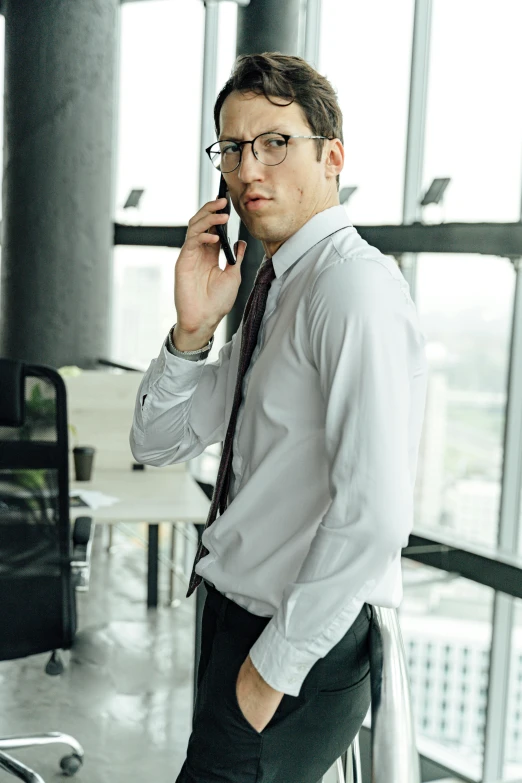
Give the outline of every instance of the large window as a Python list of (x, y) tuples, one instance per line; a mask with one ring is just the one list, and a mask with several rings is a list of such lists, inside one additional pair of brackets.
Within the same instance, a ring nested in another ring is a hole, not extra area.
[(435, 758), (459, 774), (481, 778), (491, 642), (493, 591), (470, 581), (403, 558), (404, 596), (399, 612), (401, 628), (412, 695), (412, 705), (419, 751)]
[(461, 221), (518, 221), (520, 216), (522, 136), (522, 102), (518, 99), (522, 69), (522, 53), (519, 34), (522, 27), (522, 4), (517, 0), (497, 0), (494, 4), (472, 0), (447, 1), (435, 0), (433, 8), (430, 71), (428, 93), (424, 177), (425, 188), (436, 177), (452, 177), (444, 197), (442, 219)]
[[(520, 505), (520, 509), (518, 523), (519, 523), (518, 530), (518, 553), (522, 558), (522, 488), (521, 486)], [(522, 441), (519, 441), (518, 444), (519, 453), (522, 452)], [(522, 620), (522, 613), (521, 615), (520, 615)], [(522, 464), (522, 458), (521, 461)]]
[(519, 781), (522, 777), (522, 601), (516, 600), (514, 604), (515, 615), (512, 642), (512, 653), (510, 671), (510, 685), (508, 702), (504, 776), (505, 780)]
[[(3, 106), (4, 80), (4, 63), (5, 41), (5, 20), (3, 15), (0, 15), (0, 106)], [(3, 139), (4, 120), (3, 111), (0, 111), (0, 139)], [(3, 178), (3, 142), (0, 146), (0, 169)], [(1, 284), (1, 241), (0, 243), (0, 286)], [(0, 221), (2, 217), (2, 199), (0, 199)]]
[[(123, 223), (185, 225), (200, 207), (198, 194), (205, 10), (202, 2), (180, 3), (175, 0), (147, 0), (147, 2), (127, 3), (121, 6), (121, 24), (116, 204), (115, 220)], [(179, 249), (116, 246), (114, 250), (114, 290), (112, 328), (112, 359), (144, 368), (158, 355), (169, 328), (177, 320), (174, 305), (174, 267)], [(219, 5), (219, 35), (216, 94), (229, 76), (234, 62), (237, 18), (237, 5), (231, 1)], [(225, 341), (225, 322), (217, 328), (209, 360), (214, 360)], [(130, 189), (144, 189), (138, 208), (122, 209)], [(213, 186), (217, 195), (219, 176), (206, 160), (213, 173)]]
[[(151, 359), (157, 357), (169, 330), (177, 320), (174, 304), (174, 268), (180, 249), (156, 247), (116, 247), (114, 249), (113, 284), (113, 345), (112, 356), (113, 360), (144, 370), (148, 367)], [(217, 328), (208, 361), (214, 361), (225, 341), (226, 325), (224, 319)]]
[[(204, 24), (204, 4), (200, 2), (177, 2), (173, 0), (150, 0), (122, 4), (121, 9), (120, 73), (119, 81), (118, 158), (116, 197), (116, 219), (122, 222), (150, 224), (186, 224), (197, 208)], [(127, 196), (132, 188), (145, 190), (137, 209), (122, 210)]]
[(418, 257), (417, 307), (427, 342), (427, 356), (429, 363), (429, 382), (416, 487), (416, 524), (449, 532), (467, 541), (494, 546), (497, 540), (502, 468), (507, 378), (515, 274), (512, 264), (506, 259), (477, 256), (427, 254)]
[(357, 224), (402, 223), (402, 214), (413, 16), (414, 0), (359, 2), (347, 2), (343, 0), (322, 0), (322, 11), (319, 71), (327, 77), (337, 91), (344, 121), (345, 165), (340, 177), (340, 186), (357, 186), (349, 202), (348, 211), (351, 222)]

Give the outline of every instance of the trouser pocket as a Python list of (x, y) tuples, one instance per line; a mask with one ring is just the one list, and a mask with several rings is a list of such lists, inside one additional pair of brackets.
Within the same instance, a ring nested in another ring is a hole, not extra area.
[(223, 669), (224, 674), (222, 684), (221, 696), (225, 709), (230, 709), (239, 727), (249, 732), (253, 732), (257, 737), (262, 737), (267, 731), (290, 715), (304, 706), (316, 690), (309, 689), (307, 679), (303, 682), (300, 693), (297, 697), (288, 694), (284, 694), (272, 717), (260, 733), (250, 724), (243, 712), (238, 701), (236, 687), (239, 672), (248, 654), (247, 650), (235, 650), (231, 639), (227, 639), (224, 633), (219, 640), (217, 653), (225, 663)]
[(234, 703), (234, 696), (231, 689), (235, 687), (234, 671), (238, 672), (241, 665), (239, 651), (234, 655), (226, 639), (226, 633), (219, 631), (214, 636), (210, 657), (201, 682), (201, 692), (198, 696), (198, 708), (194, 715), (193, 729), (189, 741), (187, 751), (187, 768), (195, 780), (207, 783), (221, 783), (232, 781), (239, 783), (256, 783), (261, 744), (261, 736), (246, 720)]
[(341, 640), (329, 651), (325, 657), (318, 660), (310, 672), (313, 676), (317, 692), (338, 692), (354, 687), (366, 677), (370, 669), (370, 651), (369, 647), (370, 637), (370, 619), (365, 605), (361, 612)]

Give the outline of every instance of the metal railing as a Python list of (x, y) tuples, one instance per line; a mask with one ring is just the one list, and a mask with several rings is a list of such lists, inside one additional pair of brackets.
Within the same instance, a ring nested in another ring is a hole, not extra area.
[[(405, 651), (396, 608), (374, 607), (383, 643), (383, 665), (381, 695), (380, 703), (376, 709), (372, 703), (371, 712), (371, 783), (420, 783), (420, 759), (417, 750), (410, 688), (406, 665)], [(362, 783), (359, 737), (358, 734), (352, 744), (332, 768), (324, 776), (321, 783)]]
[(372, 709), (372, 730), (371, 779), (372, 783), (420, 783), (420, 762), (417, 750), (409, 680), (407, 672), (405, 651), (396, 609), (375, 606), (375, 614), (380, 628), (383, 645), (383, 669), (381, 702), (376, 710)]

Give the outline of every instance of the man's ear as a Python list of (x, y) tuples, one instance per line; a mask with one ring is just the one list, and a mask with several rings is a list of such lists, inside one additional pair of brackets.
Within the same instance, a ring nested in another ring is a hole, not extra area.
[(325, 161), (326, 173), (328, 178), (336, 177), (342, 170), (344, 166), (344, 147), (340, 139), (337, 138), (327, 142), (328, 146)]

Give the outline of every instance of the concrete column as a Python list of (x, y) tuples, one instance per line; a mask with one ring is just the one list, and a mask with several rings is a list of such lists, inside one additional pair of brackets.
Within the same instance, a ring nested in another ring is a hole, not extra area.
[(248, 6), (238, 8), (236, 55), (279, 51), (281, 54), (298, 55), (298, 43), (300, 16), (300, 0), (287, 0), (283, 2), (279, 0), (252, 0)]
[[(278, 52), (283, 54), (298, 55), (299, 28), (300, 22), (300, 0), (252, 0), (247, 7), (238, 7), (236, 55), (270, 52)], [(242, 263), (242, 280), (234, 306), (226, 318), (226, 341), (230, 340), (232, 336), (238, 329), (248, 297), (253, 287), (255, 276), (262, 260), (264, 253), (262, 243), (251, 236), (242, 222), (239, 233), (239, 238), (248, 241), (246, 255)]]
[(5, 0), (5, 73), (1, 308), (0, 313), (0, 356), (53, 365), (75, 364), (84, 368), (95, 367), (97, 358), (108, 356), (111, 318), (111, 265), (113, 241), (112, 188), (115, 53), (119, 7), (119, 0), (48, 0), (36, 3), (31, 0)]

